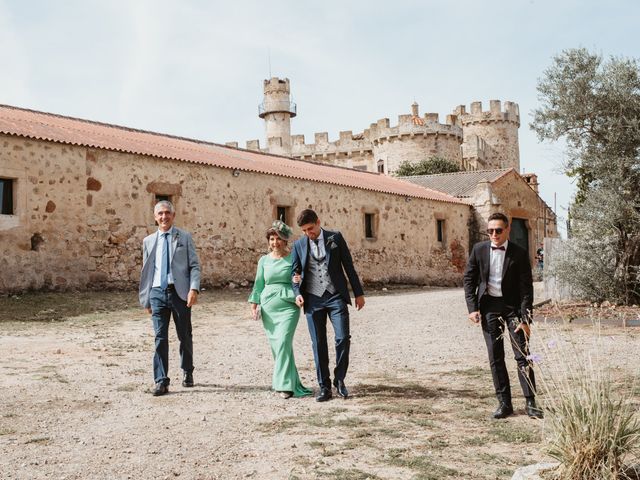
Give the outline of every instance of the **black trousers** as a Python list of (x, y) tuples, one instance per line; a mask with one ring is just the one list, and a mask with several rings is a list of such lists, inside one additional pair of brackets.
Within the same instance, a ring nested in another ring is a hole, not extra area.
[(505, 362), (505, 352), (504, 345), (505, 331), (507, 332), (517, 364), (519, 382), (525, 397), (532, 399), (535, 395), (535, 379), (534, 372), (527, 357), (529, 352), (526, 336), (522, 330), (514, 332), (520, 320), (513, 307), (507, 306), (501, 297), (491, 297), (487, 295), (483, 297), (481, 302), (482, 328), (487, 350), (497, 399), (511, 406), (511, 394), (510, 381)]

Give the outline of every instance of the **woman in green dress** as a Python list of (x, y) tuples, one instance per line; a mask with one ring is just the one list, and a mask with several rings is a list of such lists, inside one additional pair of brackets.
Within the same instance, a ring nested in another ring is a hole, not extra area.
[[(272, 381), (272, 388), (284, 398), (312, 395), (312, 391), (302, 385), (295, 363), (292, 342), (300, 314), (292, 288), (292, 264), (291, 255), (287, 247), (287, 242), (293, 231), (283, 222), (277, 220), (266, 234), (271, 252), (261, 257), (258, 263), (254, 287), (249, 299), (253, 320), (261, 319), (271, 347), (272, 354), (275, 362)], [(299, 282), (299, 275), (293, 278)]]

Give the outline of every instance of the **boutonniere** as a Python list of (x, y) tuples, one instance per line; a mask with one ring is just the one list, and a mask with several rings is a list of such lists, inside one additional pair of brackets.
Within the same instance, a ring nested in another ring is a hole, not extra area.
[(335, 235), (333, 235), (327, 238), (327, 245), (330, 249), (334, 249), (337, 248), (337, 244), (335, 242)]

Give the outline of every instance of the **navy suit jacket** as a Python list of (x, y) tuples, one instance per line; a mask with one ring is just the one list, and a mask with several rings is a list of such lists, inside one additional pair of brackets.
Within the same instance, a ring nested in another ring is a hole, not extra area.
[[(508, 242), (503, 267), (503, 274), (501, 286), (504, 301), (506, 305), (513, 308), (520, 318), (530, 320), (533, 309), (533, 286), (531, 266), (527, 252), (513, 242)], [(474, 245), (464, 273), (464, 283), (465, 297), (469, 313), (481, 310), (481, 299), (487, 292), (487, 285), (489, 276), (490, 260), (490, 241), (484, 241)]]
[[(351, 300), (345, 276), (345, 271), (355, 297), (364, 295), (363, 289), (353, 263), (350, 251), (341, 233), (323, 229), (328, 271), (331, 280), (337, 291), (346, 303), (351, 304)], [(293, 284), (293, 289), (296, 296), (301, 295), (306, 299), (305, 282), (305, 275), (308, 266), (309, 250), (309, 238), (304, 235), (293, 244), (292, 261), (292, 273), (300, 272), (302, 278), (299, 284)]]

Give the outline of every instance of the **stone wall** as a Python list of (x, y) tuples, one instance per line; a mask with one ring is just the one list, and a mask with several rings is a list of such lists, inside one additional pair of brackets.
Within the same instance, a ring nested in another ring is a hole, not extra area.
[(371, 143), (360, 134), (354, 136), (351, 131), (345, 131), (339, 133), (339, 138), (335, 141), (329, 141), (327, 132), (315, 133), (315, 142), (312, 144), (306, 144), (304, 135), (293, 135), (291, 139), (292, 145), (291, 156), (295, 158), (330, 164), (343, 166), (349, 168), (357, 168), (369, 171), (376, 171), (376, 167), (372, 152)]
[[(434, 156), (442, 157), (462, 166), (462, 155), (461, 146), (463, 134), (454, 114), (447, 116), (446, 123), (440, 124), (437, 113), (426, 113), (423, 118), (416, 115), (399, 115), (397, 125), (391, 127), (389, 119), (380, 119), (363, 132), (354, 135), (351, 130), (340, 132), (338, 140), (330, 142), (327, 132), (315, 133), (315, 143), (306, 144), (303, 135), (293, 135), (291, 157), (355, 168), (376, 172), (380, 161), (384, 166), (384, 173), (392, 175), (403, 161), (415, 163)], [(272, 152), (276, 151), (269, 146), (265, 151)]]
[(373, 151), (376, 162), (380, 160), (384, 162), (385, 168), (385, 173), (394, 174), (401, 164), (405, 161), (414, 164), (432, 157), (437, 156), (449, 160), (456, 165), (460, 165), (462, 160), (459, 137), (452, 135), (430, 134), (419, 134), (381, 138), (375, 142)]
[(85, 170), (85, 148), (76, 147), (5, 136), (0, 136), (0, 176), (14, 180), (15, 216), (0, 215), (0, 292), (28, 289), (82, 287), (89, 282), (89, 254), (87, 242), (86, 200), (87, 178)]
[[(357, 268), (365, 282), (406, 282), (445, 285), (459, 284), (467, 254), (469, 206), (391, 195), (308, 181), (298, 181), (276, 176), (245, 172), (236, 176), (228, 169), (130, 154), (3, 136), (0, 154), (0, 176), (16, 178), (18, 194), (26, 196), (24, 204), (18, 203), (16, 214), (0, 220), (0, 243), (4, 254), (0, 264), (0, 292), (30, 289), (56, 289), (96, 287), (129, 288), (138, 283), (141, 266), (141, 243), (144, 236), (156, 230), (152, 210), (157, 195), (169, 196), (177, 207), (176, 225), (193, 233), (203, 269), (203, 285), (216, 285), (253, 279), (257, 259), (268, 250), (263, 234), (277, 214), (277, 206), (286, 207), (289, 224), (301, 209), (309, 207), (317, 210), (325, 226), (342, 231), (350, 245)], [(365, 214), (374, 214), (375, 239), (365, 238)], [(442, 243), (436, 240), (436, 218), (446, 221)]]

